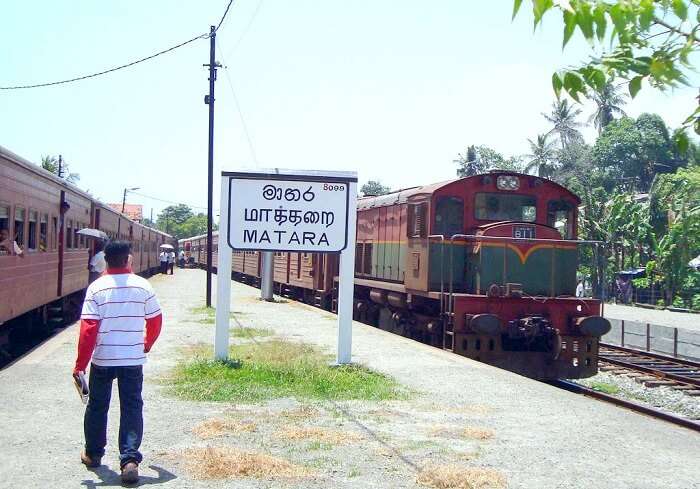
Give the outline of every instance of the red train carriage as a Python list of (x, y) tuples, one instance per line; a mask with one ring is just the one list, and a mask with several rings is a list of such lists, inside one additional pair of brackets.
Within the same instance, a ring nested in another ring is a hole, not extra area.
[[(601, 315), (599, 300), (574, 298), (578, 252), (576, 221), (579, 198), (560, 185), (534, 176), (507, 172), (492, 173), (403, 190), (382, 196), (358, 199), (355, 275), (355, 317), (375, 326), (447, 348), (466, 356), (541, 379), (589, 377), (597, 372), (598, 340), (611, 326)], [(334, 310), (338, 263), (337, 255), (275, 253), (274, 280), (279, 292)], [(234, 252), (232, 267), (234, 275), (256, 284), (260, 270), (260, 255), (256, 252)], [(201, 253), (198, 263), (206, 266), (206, 253)], [(205, 236), (192, 239), (205, 245)]]
[(20, 257), (12, 247), (0, 249), (0, 288), (4, 291), (0, 307), (0, 345), (8, 340), (9, 328), (2, 324), (13, 320), (25, 332), (47, 326), (51, 319), (60, 320), (71, 315), (79, 305), (82, 293), (88, 284), (88, 262), (94, 251), (94, 242), (77, 233), (80, 229), (90, 227), (100, 229), (111, 237), (131, 240), (133, 244), (133, 268), (136, 273), (147, 273), (158, 266), (158, 245), (170, 240), (170, 236), (132, 221), (99, 202), (83, 191), (0, 146), (0, 232), (9, 236), (22, 251)]

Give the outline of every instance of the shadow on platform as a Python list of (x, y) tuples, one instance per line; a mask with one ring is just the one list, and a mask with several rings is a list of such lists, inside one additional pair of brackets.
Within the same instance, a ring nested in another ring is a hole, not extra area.
[(157, 473), (157, 477), (145, 475), (140, 475), (139, 480), (136, 484), (126, 485), (122, 484), (120, 474), (107, 466), (103, 465), (89, 470), (99, 477), (100, 481), (96, 482), (92, 480), (83, 480), (81, 485), (89, 489), (101, 487), (139, 487), (149, 485), (162, 484), (177, 478), (176, 475), (160, 467), (152, 465), (147, 466)]

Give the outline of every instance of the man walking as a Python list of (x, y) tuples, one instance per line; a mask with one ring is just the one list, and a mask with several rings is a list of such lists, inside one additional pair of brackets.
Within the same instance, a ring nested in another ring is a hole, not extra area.
[(120, 405), (119, 450), (122, 483), (131, 484), (138, 482), (138, 465), (143, 458), (139, 450), (143, 433), (142, 366), (146, 361), (146, 357), (160, 333), (162, 318), (159, 303), (149, 282), (131, 272), (131, 245), (124, 241), (115, 241), (107, 244), (104, 250), (108, 270), (88, 287), (82, 310), (78, 354), (73, 372), (74, 377), (85, 370), (92, 357), (89, 379), (89, 398), (84, 417), (85, 448), (81, 453), (81, 462), (89, 467), (98, 467), (105, 452), (108, 413), (113, 380), (117, 378)]

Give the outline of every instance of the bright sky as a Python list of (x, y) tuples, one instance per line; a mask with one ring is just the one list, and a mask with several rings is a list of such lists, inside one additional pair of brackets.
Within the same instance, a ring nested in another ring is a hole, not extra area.
[[(375, 178), (394, 188), (435, 182), (455, 177), (454, 158), (470, 144), (486, 144), (507, 155), (529, 153), (527, 139), (550, 130), (540, 112), (548, 112), (554, 99), (549, 79), (555, 69), (586, 59), (588, 45), (578, 36), (562, 53), (560, 20), (550, 15), (533, 35), (532, 18), (524, 11), (511, 23), (512, 1), (416, 0), (236, 0), (218, 36), (217, 59), (228, 67), (229, 79), (221, 68), (216, 86), (215, 172), (260, 166), (358, 171), (360, 183)], [(61, 154), (82, 177), (78, 185), (106, 202), (119, 202), (124, 187), (140, 187), (141, 194), (205, 207), (206, 189), (208, 110), (202, 99), (207, 90), (208, 40), (199, 40), (186, 47), (130, 69), (74, 84), (28, 90), (0, 91), (0, 145), (36, 163), (44, 154)], [(79, 0), (64, 2), (42, 0), (30, 2), (4, 2), (0, 12), (4, 27), (0, 31), (0, 86), (52, 81), (98, 71), (142, 57), (205, 32), (219, 20), (228, 0), (185, 1), (165, 0), (102, 2)], [(672, 128), (678, 126), (695, 105), (695, 87), (662, 94), (646, 87), (626, 109), (632, 117), (644, 112), (658, 112)], [(167, 204), (133, 194), (127, 201), (158, 211)], [(584, 105), (584, 122), (593, 110)], [(591, 127), (585, 133), (589, 142), (595, 133)]]

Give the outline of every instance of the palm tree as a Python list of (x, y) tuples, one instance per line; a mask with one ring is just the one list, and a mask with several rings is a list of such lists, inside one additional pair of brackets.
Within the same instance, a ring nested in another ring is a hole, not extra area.
[(550, 178), (553, 174), (557, 167), (556, 161), (557, 151), (554, 147), (554, 143), (548, 140), (548, 134), (539, 134), (535, 143), (531, 139), (527, 139), (530, 145), (531, 154), (525, 156), (530, 159), (525, 168), (526, 173), (536, 170), (538, 176), (545, 178)]
[(552, 110), (551, 114), (541, 113), (545, 118), (555, 126), (548, 134), (553, 132), (558, 133), (563, 150), (571, 143), (578, 140), (582, 140), (582, 136), (578, 128), (583, 125), (576, 120), (576, 117), (581, 114), (581, 110), (570, 105), (566, 99), (552, 103)]
[(589, 117), (588, 122), (593, 122), (600, 135), (607, 125), (614, 120), (614, 115), (618, 114), (622, 116), (626, 116), (626, 112), (620, 107), (626, 103), (626, 97), (622, 94), (618, 93), (618, 88), (612, 82), (608, 82), (601, 91), (595, 91), (592, 96), (597, 105), (596, 111)]

